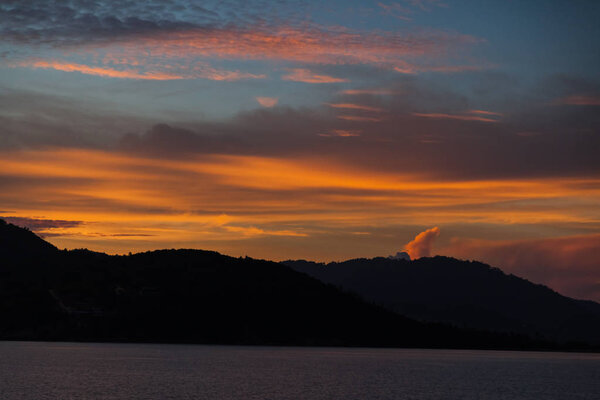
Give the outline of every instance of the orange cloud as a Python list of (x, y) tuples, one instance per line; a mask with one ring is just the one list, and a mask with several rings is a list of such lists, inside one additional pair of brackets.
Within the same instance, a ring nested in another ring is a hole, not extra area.
[(117, 78), (155, 80), (169, 80), (184, 79), (183, 76), (158, 72), (154, 73), (153, 72), (143, 73), (133, 70), (117, 70), (109, 68), (99, 67), (93, 67), (81, 64), (77, 64), (55, 61), (36, 61), (29, 63), (22, 63), (19, 65), (33, 68), (52, 69), (69, 72), (79, 72), (85, 74), (111, 78)]
[(269, 108), (274, 107), (278, 102), (278, 98), (274, 97), (255, 97), (256, 100), (261, 106)]
[(350, 103), (336, 103), (338, 104), (326, 103), (331, 107), (341, 109), (349, 109), (365, 111), (374, 112), (383, 112), (384, 110), (380, 108)]
[(190, 72), (183, 72), (179, 74), (156, 71), (150, 71), (140, 72), (139, 70), (129, 69), (119, 70), (111, 68), (89, 66), (87, 65), (56, 61), (48, 61), (38, 60), (36, 61), (23, 62), (17, 65), (25, 67), (44, 69), (51, 69), (68, 72), (78, 72), (84, 74), (112, 78), (128, 79), (149, 80), (168, 80), (195, 79), (199, 78), (220, 81), (232, 81), (244, 79), (256, 79), (265, 78), (265, 75), (259, 75), (232, 71), (220, 70), (205, 66), (199, 66), (194, 70)]
[(440, 233), (440, 229), (438, 227), (434, 227), (418, 234), (415, 239), (406, 244), (404, 251), (406, 251), (413, 260), (423, 257), (430, 257), (434, 240), (438, 237)]
[(332, 83), (347, 82), (346, 79), (332, 77), (332, 76), (316, 74), (306, 69), (292, 69), (290, 74), (281, 77), (284, 80), (317, 84), (326, 83)]

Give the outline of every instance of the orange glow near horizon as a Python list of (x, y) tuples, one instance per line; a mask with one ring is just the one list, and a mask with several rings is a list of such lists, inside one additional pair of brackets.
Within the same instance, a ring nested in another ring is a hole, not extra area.
[(87, 247), (112, 253), (163, 247), (205, 247), (232, 252), (223, 242), (263, 238), (257, 253), (265, 257), (271, 255), (269, 237), (284, 240), (303, 240), (343, 233), (362, 232), (370, 226), (368, 234), (394, 226), (427, 226), (433, 223), (444, 226), (466, 222), (508, 227), (518, 224), (539, 225), (540, 229), (551, 224), (591, 224), (600, 221), (597, 205), (600, 200), (600, 181), (580, 179), (445, 181), (421, 175), (380, 172), (320, 159), (289, 159), (251, 156), (211, 155), (181, 160), (159, 159), (93, 150), (69, 149), (49, 149), (41, 151), (5, 152), (0, 159), (0, 177), (36, 182), (0, 193), (0, 202), (10, 213), (3, 216), (81, 221), (80, 225), (49, 229), (43, 232), (51, 242), (64, 247)]

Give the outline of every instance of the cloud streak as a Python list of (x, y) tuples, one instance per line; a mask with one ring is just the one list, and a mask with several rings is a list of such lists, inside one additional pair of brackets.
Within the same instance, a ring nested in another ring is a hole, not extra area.
[(50, 229), (71, 228), (80, 226), (84, 221), (57, 220), (34, 218), (19, 217), (5, 216), (0, 216), (0, 218), (8, 222), (21, 227), (25, 227), (30, 229), (35, 232), (43, 233)]
[(438, 119), (450, 119), (466, 121), (473, 121), (494, 123), (498, 122), (498, 120), (490, 118), (472, 115), (451, 114), (441, 113), (416, 113), (416, 112), (412, 114), (418, 117)]

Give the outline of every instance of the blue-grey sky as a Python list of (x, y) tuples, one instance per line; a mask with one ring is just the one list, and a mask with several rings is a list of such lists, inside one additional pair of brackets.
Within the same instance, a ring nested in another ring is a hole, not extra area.
[(205, 1), (3, 0), (0, 9), (0, 216), (31, 227), (60, 247), (85, 247), (115, 253), (164, 247), (193, 247), (274, 259), (303, 258), (326, 260), (393, 254), (422, 231), (440, 234), (430, 252), (484, 260), (579, 297), (600, 298), (600, 208), (600, 3), (596, 1), (506, 1), (397, 0), (367, 1)]

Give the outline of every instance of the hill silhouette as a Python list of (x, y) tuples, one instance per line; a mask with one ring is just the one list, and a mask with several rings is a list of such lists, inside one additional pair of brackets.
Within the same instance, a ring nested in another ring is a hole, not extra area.
[(120, 341), (194, 343), (372, 346), (532, 349), (591, 349), (585, 344), (561, 345), (521, 335), (458, 328), (443, 324), (419, 322), (363, 300), (357, 295), (346, 292), (278, 263), (248, 258), (233, 258), (209, 251), (193, 250), (161, 250), (126, 256), (112, 256), (85, 250), (58, 250), (27, 230), (0, 222), (0, 320), (0, 340)]
[(349, 260), (344, 262), (324, 264), (305, 261), (287, 261), (283, 264), (325, 282), (356, 293), (365, 299), (403, 315), (422, 321), (449, 323), (459, 327), (506, 332), (514, 332), (561, 342), (578, 341), (600, 344), (600, 304), (591, 301), (577, 300), (563, 296), (545, 286), (532, 283), (516, 276), (503, 273), (500, 269), (475, 261), (463, 261), (452, 258), (438, 256), (421, 258), (413, 261), (382, 258)]
[(29, 230), (6, 222), (0, 218), (0, 258), (5, 260), (8, 259), (18, 258), (24, 256), (29, 256), (36, 255), (41, 256), (54, 253), (58, 250), (56, 247), (42, 239)]

